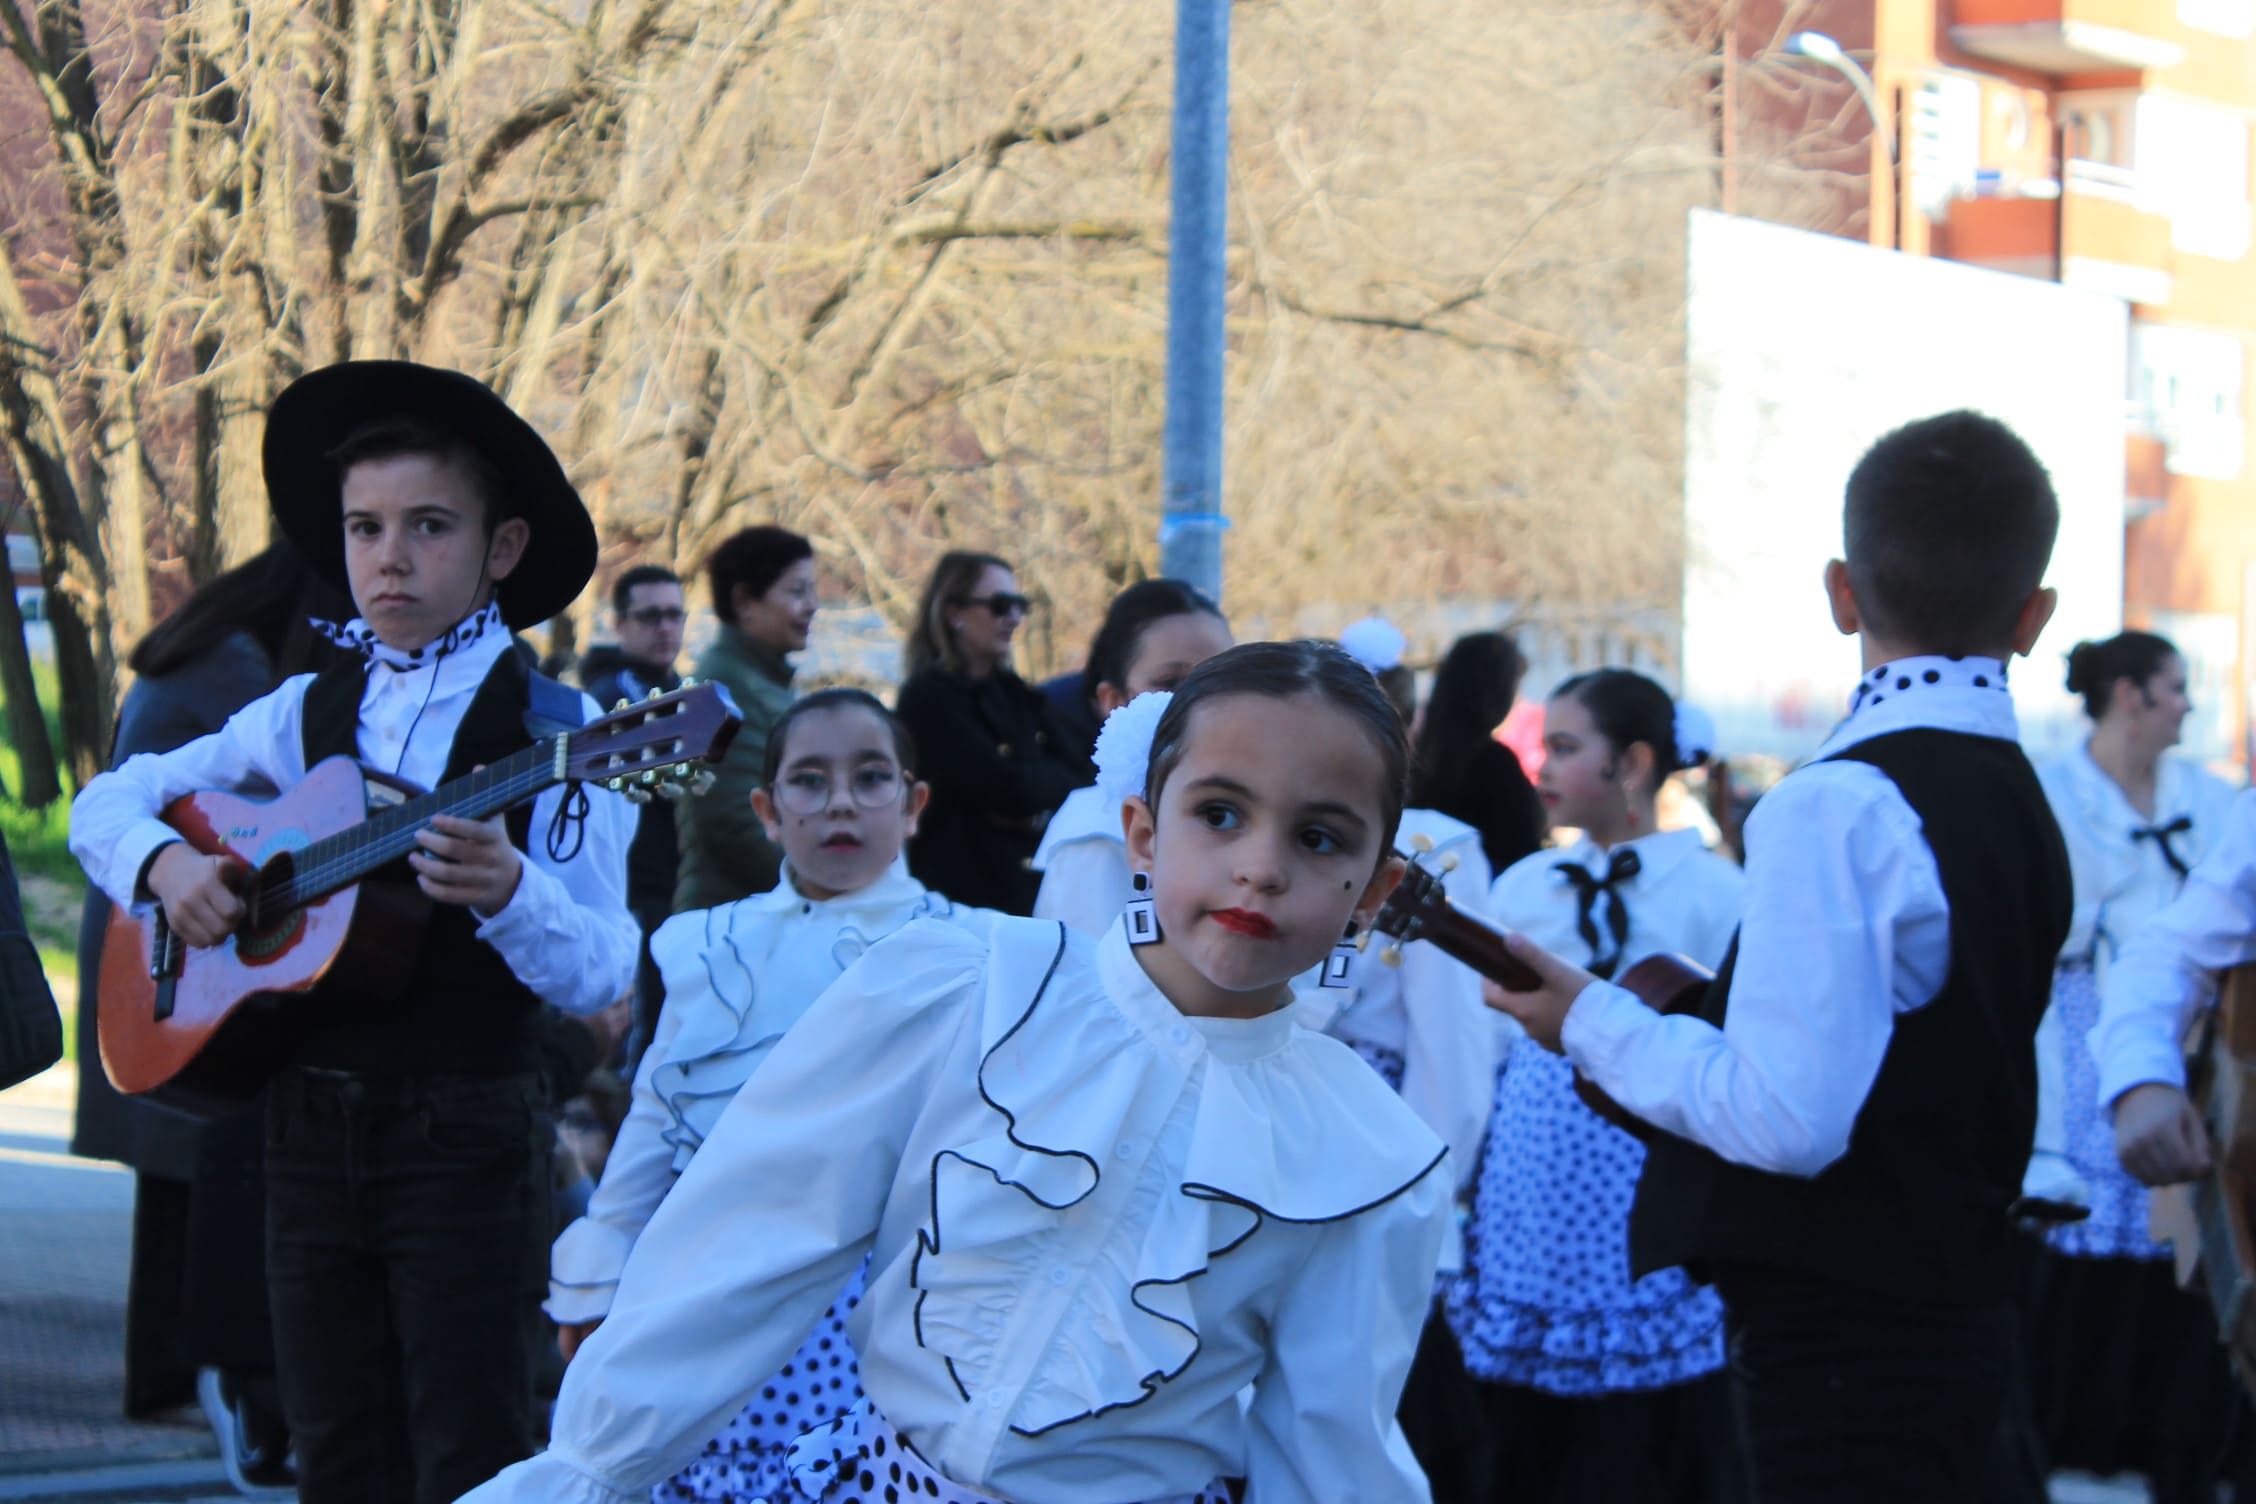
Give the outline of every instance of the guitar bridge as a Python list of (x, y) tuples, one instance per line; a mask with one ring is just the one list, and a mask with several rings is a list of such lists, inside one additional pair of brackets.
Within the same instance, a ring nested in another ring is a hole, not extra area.
[(185, 947), (172, 930), (161, 906), (155, 913), (150, 977), (157, 982), (153, 1003), (153, 1018), (160, 1022), (170, 1019), (174, 1010), (177, 981), (182, 967)]

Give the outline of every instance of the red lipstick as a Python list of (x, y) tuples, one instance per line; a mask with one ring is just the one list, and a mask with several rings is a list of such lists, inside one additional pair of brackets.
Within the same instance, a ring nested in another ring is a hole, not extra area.
[(1277, 932), (1274, 922), (1259, 913), (1238, 908), (1210, 912), (1209, 917), (1219, 925), (1233, 932), (1255, 939), (1273, 939)]

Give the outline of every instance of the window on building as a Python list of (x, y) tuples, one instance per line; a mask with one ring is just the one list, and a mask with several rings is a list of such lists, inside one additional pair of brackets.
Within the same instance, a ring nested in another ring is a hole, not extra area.
[(2238, 479), (2245, 467), (2245, 429), (2244, 412), (2246, 352), (2239, 338), (2225, 334), (2135, 322), (2131, 339), (2131, 398), (2136, 414), (2165, 443), (2170, 471), (2179, 474), (2221, 480)]
[(2147, 94), (2138, 101), (2136, 124), (2136, 162), (2141, 193), (2149, 206), (2171, 218), (2173, 247), (2181, 252), (2239, 261), (2251, 246), (2250, 147), (2248, 124), (2240, 115), (2174, 98)]

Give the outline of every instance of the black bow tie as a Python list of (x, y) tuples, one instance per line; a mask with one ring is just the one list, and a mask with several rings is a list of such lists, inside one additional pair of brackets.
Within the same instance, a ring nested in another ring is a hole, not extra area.
[[(1595, 876), (1581, 865), (1567, 860), (1556, 864), (1556, 868), (1576, 892), (1578, 903), (1577, 929), (1593, 957), (1587, 969), (1601, 979), (1610, 979), (1620, 962), (1629, 927), (1629, 915), (1616, 884), (1635, 878), (1641, 870), (1641, 860), (1635, 849), (1621, 848), (1613, 852), (1603, 877)], [(1611, 954), (1600, 956), (1600, 933), (1594, 915), (1599, 894), (1608, 894), (1607, 928), (1613, 941)]]
[(2190, 873), (2190, 868), (2173, 846), (2171, 837), (2189, 832), (2192, 826), (2190, 816), (2183, 814), (2164, 824), (2138, 828), (2131, 833), (2134, 841), (2153, 839), (2166, 863), (2182, 882)]

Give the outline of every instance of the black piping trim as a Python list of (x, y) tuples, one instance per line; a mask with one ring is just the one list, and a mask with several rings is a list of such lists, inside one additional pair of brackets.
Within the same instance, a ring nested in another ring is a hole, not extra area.
[[(1403, 1195), (1429, 1175), (1447, 1154), (1446, 1146), (1415, 1175), (1392, 1190), (1359, 1207), (1322, 1217), (1294, 1218), (1271, 1212), (1254, 1202), (1198, 1183), (1184, 1183), (1179, 1192), (1193, 1199), (1234, 1205), (1252, 1214), (1254, 1221), (1241, 1236), (1208, 1253), (1209, 1264), (1171, 1278), (1136, 1281), (1131, 1288), (1131, 1303), (1150, 1317), (1183, 1328), (1183, 1324), (1144, 1305), (1140, 1297), (1146, 1287), (1186, 1283), (1208, 1271), (1212, 1261), (1235, 1251), (1252, 1238), (1265, 1221), (1273, 1220), (1290, 1225), (1313, 1226), (1337, 1222), (1368, 1212)], [(1161, 1383), (1172, 1381), (1186, 1371), (1204, 1349), (1198, 1331), (1186, 1327), (1192, 1338), (1192, 1350), (1173, 1371), (1156, 1373), (1138, 1381), (1144, 1392), (1138, 1398), (1108, 1405), (1032, 1430), (1011, 1426), (1013, 1433), (1032, 1438), (1118, 1410), (1135, 1407), (1150, 1399)]]

